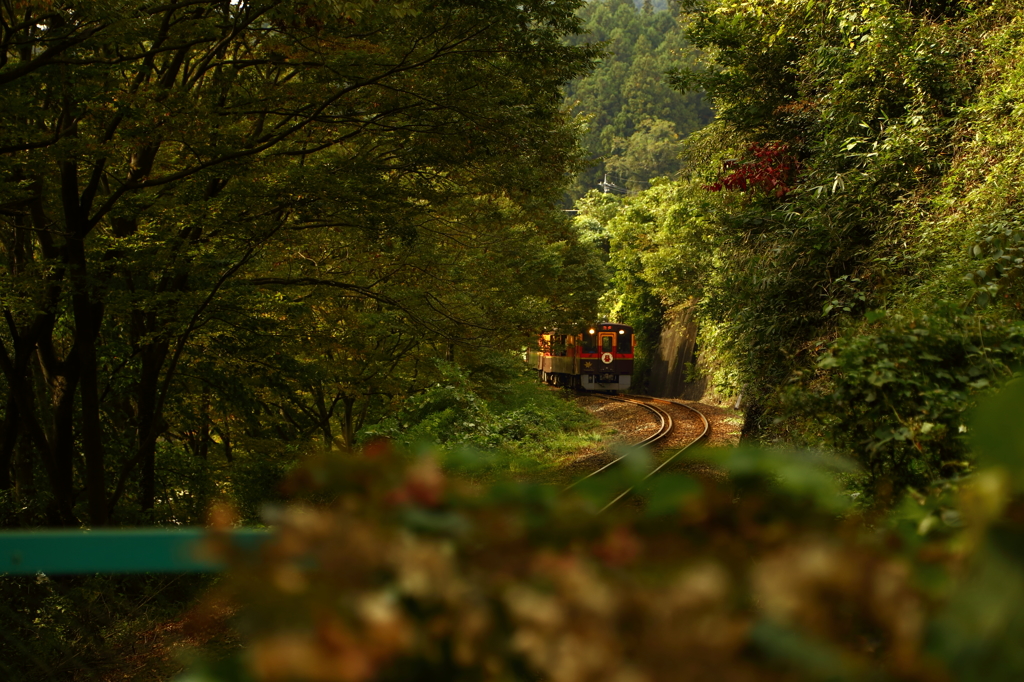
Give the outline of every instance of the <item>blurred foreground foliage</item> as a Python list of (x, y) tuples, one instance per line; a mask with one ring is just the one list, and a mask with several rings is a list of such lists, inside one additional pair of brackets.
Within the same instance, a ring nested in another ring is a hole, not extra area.
[[(863, 507), (839, 485), (853, 465), (818, 455), (747, 449), (699, 452), (723, 473), (695, 478), (676, 472), (642, 491), (639, 500), (598, 515), (608, 489), (635, 484), (645, 468), (642, 454), (609, 479), (575, 487), (567, 495), (546, 486), (508, 481), (488, 486), (473, 485), (451, 464), (446, 472), (432, 457), (406, 458), (384, 440), (368, 446), (360, 456), (322, 455), (295, 472), (288, 483), (289, 503), (264, 511), (279, 533), (258, 561), (236, 556), (233, 573), (208, 596), (206, 613), (233, 612), (246, 646), (228, 659), (194, 665), (180, 682), (244, 680), (549, 680), (553, 682), (675, 680), (1018, 680), (1024, 672), (1018, 645), (1024, 625), (1024, 430), (1008, 420), (1024, 406), (1024, 384), (1013, 383), (979, 412), (970, 427), (981, 466), (974, 475), (915, 490), (891, 512)], [(223, 509), (217, 516), (222, 530), (233, 521)]]

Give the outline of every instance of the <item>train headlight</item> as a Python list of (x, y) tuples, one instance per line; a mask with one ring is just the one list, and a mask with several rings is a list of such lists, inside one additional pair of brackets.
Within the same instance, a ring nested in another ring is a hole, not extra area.
[(589, 328), (589, 334), (593, 335), (594, 333), (595, 335), (595, 329), (591, 328), (590, 330)]
[(624, 334), (624, 330), (620, 329), (618, 332), (620, 335), (623, 334)]

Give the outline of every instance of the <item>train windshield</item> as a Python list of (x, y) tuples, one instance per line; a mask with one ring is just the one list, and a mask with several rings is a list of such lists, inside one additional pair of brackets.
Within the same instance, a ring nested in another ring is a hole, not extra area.
[(614, 341), (614, 337), (610, 335), (602, 335), (601, 341), (602, 347), (602, 352), (612, 352), (614, 349), (613, 345)]
[(628, 354), (632, 353), (632, 335), (627, 333), (620, 333), (618, 337), (618, 353), (623, 354)]
[(596, 335), (585, 332), (582, 335), (582, 353), (597, 353), (597, 344)]

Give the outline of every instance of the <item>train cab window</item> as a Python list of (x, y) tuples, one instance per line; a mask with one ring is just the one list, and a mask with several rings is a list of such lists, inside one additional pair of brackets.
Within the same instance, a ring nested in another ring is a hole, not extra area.
[(582, 336), (582, 353), (597, 353), (597, 343), (595, 335), (584, 332)]
[(554, 338), (553, 349), (553, 355), (558, 356), (566, 356), (567, 349), (566, 344), (566, 337), (563, 335), (559, 335)]
[(602, 335), (601, 340), (601, 352), (613, 352), (614, 348), (614, 337), (610, 335)]
[(620, 333), (618, 336), (618, 353), (623, 354), (628, 354), (632, 353), (632, 334)]

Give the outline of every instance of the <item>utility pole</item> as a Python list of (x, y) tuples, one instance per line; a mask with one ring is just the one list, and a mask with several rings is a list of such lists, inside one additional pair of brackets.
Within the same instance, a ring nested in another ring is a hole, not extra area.
[(606, 172), (603, 181), (599, 185), (605, 194), (610, 193), (608, 192), (623, 194), (627, 194), (627, 190), (616, 185), (608, 181), (607, 174)]

